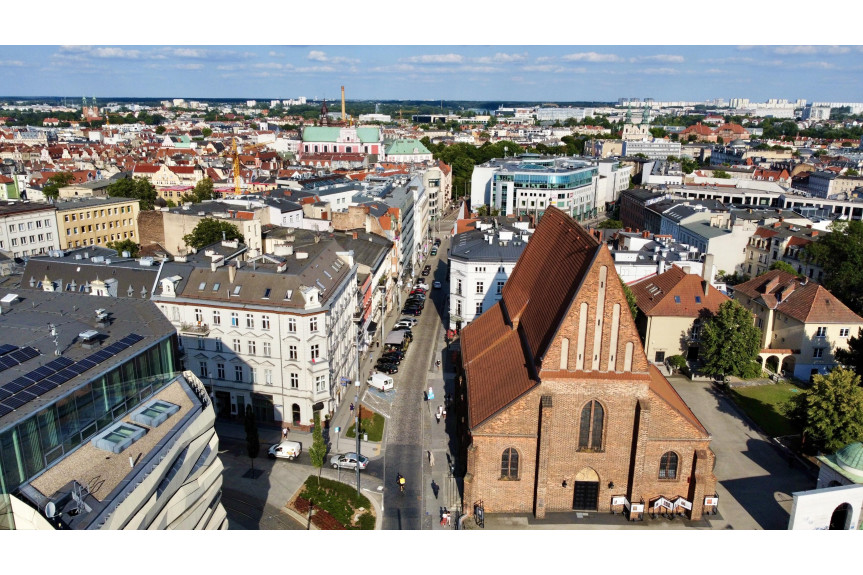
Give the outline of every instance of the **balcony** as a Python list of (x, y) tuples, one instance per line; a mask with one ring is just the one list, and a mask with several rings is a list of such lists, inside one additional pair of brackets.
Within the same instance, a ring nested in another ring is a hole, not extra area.
[(210, 333), (209, 325), (199, 322), (195, 323), (184, 323), (180, 325), (179, 333), (183, 335), (206, 336)]

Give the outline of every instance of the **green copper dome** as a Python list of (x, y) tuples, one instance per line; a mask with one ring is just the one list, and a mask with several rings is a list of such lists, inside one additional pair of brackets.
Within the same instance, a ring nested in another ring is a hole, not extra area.
[(855, 442), (846, 446), (837, 452), (835, 456), (837, 461), (841, 467), (853, 473), (860, 474), (863, 472), (863, 443)]

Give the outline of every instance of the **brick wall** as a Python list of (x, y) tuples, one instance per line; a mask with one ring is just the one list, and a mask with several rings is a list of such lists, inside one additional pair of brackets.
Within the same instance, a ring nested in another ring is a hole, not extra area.
[(150, 210), (152, 211), (140, 211), (138, 215), (139, 244), (143, 247), (149, 245), (158, 243), (164, 246), (165, 238), (163, 223), (163, 213), (159, 211)]

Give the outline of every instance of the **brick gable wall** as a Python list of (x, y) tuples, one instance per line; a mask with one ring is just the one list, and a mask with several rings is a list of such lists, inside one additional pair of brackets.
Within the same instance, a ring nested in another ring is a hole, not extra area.
[(163, 222), (163, 213), (160, 211), (140, 211), (138, 214), (138, 221), (139, 243), (142, 247), (156, 243), (164, 245), (165, 241), (165, 236)]

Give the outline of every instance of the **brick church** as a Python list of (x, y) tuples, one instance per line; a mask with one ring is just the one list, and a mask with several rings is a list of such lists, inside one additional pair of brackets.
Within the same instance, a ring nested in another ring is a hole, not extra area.
[(500, 301), (461, 331), (463, 377), (457, 391), (460, 397), (459, 426), (466, 457), (464, 500), (468, 514), (481, 500), (485, 513), (532, 513), (540, 519), (548, 512), (579, 510), (605, 512), (643, 505), (646, 513), (656, 503), (697, 520), (705, 510), (705, 497), (713, 497), (716, 481), (709, 434), (658, 369), (648, 362), (608, 249), (570, 217), (553, 207), (547, 209), (505, 286)]

